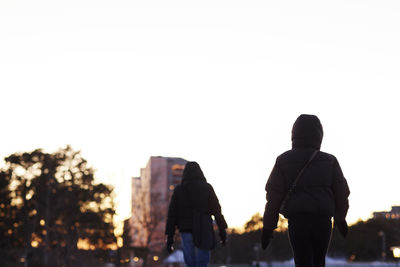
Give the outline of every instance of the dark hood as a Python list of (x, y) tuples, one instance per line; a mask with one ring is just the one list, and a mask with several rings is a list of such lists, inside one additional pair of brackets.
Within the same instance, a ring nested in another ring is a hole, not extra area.
[(187, 162), (183, 171), (182, 180), (182, 184), (192, 181), (197, 181), (206, 182), (206, 178), (205, 178), (203, 173), (198, 163), (193, 161), (194, 162)]
[(298, 117), (293, 126), (292, 131), (292, 148), (301, 147), (311, 147), (315, 149), (320, 149), (323, 137), (323, 130), (322, 126), (318, 117), (314, 115), (309, 115), (303, 114)]

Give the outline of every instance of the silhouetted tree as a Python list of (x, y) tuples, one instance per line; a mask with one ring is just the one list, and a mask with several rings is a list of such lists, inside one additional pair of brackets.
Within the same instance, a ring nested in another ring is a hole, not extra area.
[[(167, 201), (163, 200), (162, 196), (158, 193), (152, 193), (148, 190), (143, 190), (137, 195), (133, 204), (133, 211), (132, 218), (136, 225), (136, 228), (139, 228), (141, 233), (144, 237), (143, 242), (139, 242), (139, 246), (145, 248), (146, 253), (142, 255), (143, 259), (142, 267), (146, 267), (148, 260), (148, 256), (155, 248), (164, 247), (164, 228), (159, 231), (160, 227), (164, 226), (167, 208)], [(155, 234), (162, 232), (162, 236), (155, 236)]]
[(130, 219), (126, 219), (125, 221), (124, 219), (124, 225), (122, 237), (123, 241), (123, 247), (130, 247), (132, 242), (132, 238), (130, 234), (131, 229), (130, 228)]
[(228, 254), (231, 262), (234, 263), (249, 264), (254, 261), (278, 261), (291, 259), (292, 255), (291, 248), (289, 242), (287, 232), (287, 221), (283, 217), (279, 219), (278, 228), (274, 233), (274, 237), (266, 251), (261, 250), (260, 241), (262, 229), (262, 216), (258, 213), (253, 215), (249, 221), (244, 224), (244, 232), (242, 233), (233, 230), (229, 236), (229, 245), (227, 254)]
[(257, 231), (258, 230), (262, 229), (263, 225), (263, 219), (260, 213), (255, 213), (247, 223), (246, 221), (244, 228), (245, 232)]
[[(17, 241), (14, 245), (25, 249), (25, 259), (39, 248), (43, 253), (41, 264), (47, 267), (50, 263), (50, 259), (57, 261), (57, 266), (68, 266), (73, 253), (77, 250), (77, 242), (83, 242), (90, 248), (104, 248), (108, 245), (115, 243), (113, 219), (115, 211), (112, 196), (112, 188), (107, 185), (94, 183), (94, 171), (81, 156), (79, 152), (73, 150), (68, 146), (52, 154), (46, 153), (39, 149), (28, 153), (15, 153), (5, 158), (6, 166), (0, 173), (0, 180), (8, 182), (11, 199), (11, 207), (15, 207), (15, 221), (12, 226)], [(10, 226), (9, 222), (5, 225)]]
[[(348, 258), (358, 261), (363, 261), (380, 260), (382, 257), (382, 252), (386, 253), (388, 259), (394, 259), (390, 249), (391, 246), (398, 246), (400, 243), (400, 219), (390, 219), (380, 218), (378, 219), (370, 219), (367, 221), (360, 221), (350, 227), (348, 235), (344, 241), (344, 245), (339, 243), (344, 249), (344, 255)], [(384, 251), (382, 251), (382, 236), (380, 236), (380, 232), (384, 233), (385, 237), (384, 247)]]
[(11, 178), (7, 173), (0, 172), (0, 266), (6, 266), (10, 257), (12, 256), (8, 251), (22, 243), (22, 236), (15, 229), (17, 220), (16, 215), (16, 208), (12, 204), (12, 197), (10, 188)]

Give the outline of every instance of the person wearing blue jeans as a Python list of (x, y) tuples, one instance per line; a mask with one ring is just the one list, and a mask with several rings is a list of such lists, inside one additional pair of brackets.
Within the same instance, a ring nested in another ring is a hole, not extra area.
[(189, 267), (207, 267), (210, 260), (210, 250), (206, 250), (195, 247), (195, 246), (193, 242), (193, 238), (192, 233), (180, 233), (181, 235), (182, 242), (182, 246), (184, 257), (185, 264)]
[(214, 215), (219, 231), (219, 235), (223, 246), (226, 240), (226, 232), (227, 224), (221, 212), (221, 208), (217, 197), (211, 185), (207, 182), (201, 169), (197, 162), (187, 162), (184, 169), (181, 183), (175, 187), (169, 206), (166, 227), (167, 242), (166, 247), (170, 254), (173, 250), (174, 237), (176, 228), (178, 228), (181, 236), (184, 259), (187, 267), (205, 267), (209, 264), (210, 258), (210, 251), (215, 247), (216, 243), (212, 223), (211, 215)]

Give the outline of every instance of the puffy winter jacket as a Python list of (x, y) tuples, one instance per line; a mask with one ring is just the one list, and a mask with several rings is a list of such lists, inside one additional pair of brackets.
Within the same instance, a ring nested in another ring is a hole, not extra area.
[[(346, 216), (348, 208), (348, 197), (350, 193), (348, 186), (337, 160), (333, 155), (319, 151), (308, 167), (307, 167), (298, 181), (294, 191), (290, 196), (286, 204), (289, 213), (288, 217), (301, 214), (317, 214), (335, 217), (335, 220), (344, 220)], [(280, 206), (296, 176), (307, 162), (313, 152), (320, 149), (323, 135), (322, 127), (318, 118), (313, 115), (301, 115), (296, 121), (293, 127), (292, 134), (292, 149), (280, 155), (277, 159), (266, 185), (267, 199), (263, 220), (265, 229), (276, 229)]]

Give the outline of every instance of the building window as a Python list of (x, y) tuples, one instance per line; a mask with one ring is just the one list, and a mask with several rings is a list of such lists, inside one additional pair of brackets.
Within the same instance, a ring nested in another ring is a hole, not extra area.
[(176, 177), (181, 177), (183, 173), (184, 165), (178, 164), (173, 164), (175, 165), (172, 165), (171, 169), (172, 171), (172, 175)]

